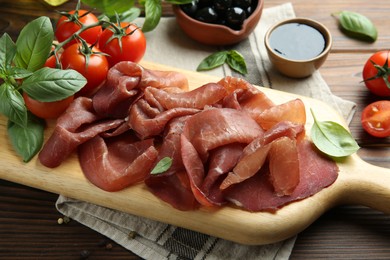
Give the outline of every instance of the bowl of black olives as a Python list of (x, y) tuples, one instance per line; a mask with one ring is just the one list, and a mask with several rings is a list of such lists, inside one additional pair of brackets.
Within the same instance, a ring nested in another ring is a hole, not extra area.
[(263, 8), (264, 0), (195, 0), (188, 4), (174, 5), (173, 8), (177, 22), (183, 31), (191, 38), (201, 43), (209, 45), (230, 45), (238, 43), (248, 37), (255, 28), (260, 19)]

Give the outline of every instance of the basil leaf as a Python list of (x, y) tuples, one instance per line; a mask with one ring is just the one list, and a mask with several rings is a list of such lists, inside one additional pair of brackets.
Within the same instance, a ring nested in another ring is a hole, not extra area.
[(213, 69), (222, 65), (226, 62), (228, 56), (228, 52), (226, 51), (221, 51), (212, 54), (208, 56), (204, 59), (201, 62), (198, 66), (197, 69), (197, 71), (202, 71), (209, 70)]
[(97, 9), (101, 12), (106, 14), (108, 16), (115, 16), (117, 12), (118, 13), (122, 13), (128, 10), (134, 6), (134, 0), (107, 0), (103, 1), (99, 0), (82, 0), (82, 2), (89, 6)]
[(50, 53), (54, 36), (52, 25), (49, 18), (43, 16), (36, 19), (29, 23), (22, 29), (18, 38), (16, 42), (17, 51), (16, 52), (15, 62), (16, 66), (27, 69), (31, 71), (34, 71), (42, 67)]
[(162, 11), (161, 0), (146, 0), (145, 3), (145, 20), (141, 30), (144, 32), (148, 32), (153, 30), (158, 24), (160, 20), (162, 13)]
[(228, 52), (227, 59), (227, 64), (234, 70), (244, 75), (248, 73), (247, 70), (247, 68), (244, 57), (239, 52), (235, 50), (232, 50)]
[[(125, 21), (130, 22), (134, 21), (135, 19), (141, 15), (141, 11), (139, 8), (133, 7), (135, 8), (131, 8), (128, 10), (118, 14), (119, 20), (123, 22)], [(115, 16), (110, 16), (109, 15), (108, 20), (115, 20), (118, 18)], [(102, 16), (98, 17), (101, 18), (101, 17)]]
[(34, 73), (30, 71), (22, 68), (15, 67), (11, 67), (8, 71), (9, 74), (16, 79), (23, 79), (32, 75)]
[(339, 124), (335, 122), (329, 121), (324, 121), (322, 122), (318, 121), (314, 115), (313, 111), (311, 111), (314, 119), (314, 123), (311, 132), (311, 138), (313, 142), (319, 150), (328, 155), (335, 157), (343, 157), (348, 156), (356, 152), (360, 148), (349, 132), (345, 128)]
[(8, 122), (8, 126), (7, 128), (11, 143), (16, 151), (22, 158), (24, 162), (28, 162), (38, 153), (41, 148), (43, 144), (44, 138), (44, 122), (30, 113), (28, 113), (28, 117), (27, 124), (23, 126), (16, 124), (11, 121)]
[(16, 46), (9, 35), (5, 33), (1, 36), (0, 41), (0, 67), (4, 70), (12, 64), (12, 60), (13, 60), (16, 53)]
[(166, 0), (165, 2), (172, 4), (176, 4), (180, 5), (183, 4), (187, 4), (193, 2), (193, 0)]
[(24, 126), (27, 124), (27, 110), (22, 96), (12, 85), (7, 83), (3, 83), (0, 87), (0, 112), (4, 115), (11, 121), (19, 125)]
[(172, 158), (168, 157), (165, 157), (159, 161), (156, 165), (151, 172), (151, 174), (158, 174), (162, 173), (166, 171), (171, 167), (172, 163)]
[(49, 68), (44, 67), (36, 71), (29, 77), (24, 80), (21, 86), (24, 91), (32, 98), (39, 101), (44, 102), (49, 102), (61, 100), (70, 96), (74, 94), (82, 88), (87, 82), (84, 76), (74, 70), (69, 69), (65, 70)]
[(339, 13), (339, 19), (342, 31), (347, 35), (353, 38), (359, 39), (365, 41), (373, 42), (376, 41), (378, 35), (377, 30), (375, 26), (370, 19), (365, 16), (355, 12), (347, 11), (343, 11)]

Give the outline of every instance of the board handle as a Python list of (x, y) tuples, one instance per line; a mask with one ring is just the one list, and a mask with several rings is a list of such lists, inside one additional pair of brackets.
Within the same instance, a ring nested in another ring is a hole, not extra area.
[(351, 158), (351, 162), (348, 163), (347, 177), (343, 183), (343, 190), (341, 198), (341, 203), (350, 204), (357, 204), (366, 206), (383, 212), (390, 215), (390, 169), (373, 165), (366, 162), (356, 155)]

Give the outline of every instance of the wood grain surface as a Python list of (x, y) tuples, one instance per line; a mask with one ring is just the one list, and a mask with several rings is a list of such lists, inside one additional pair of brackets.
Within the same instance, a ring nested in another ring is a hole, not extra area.
[[(361, 129), (359, 121), (361, 110), (369, 103), (379, 99), (367, 91), (361, 81), (361, 70), (366, 59), (375, 51), (389, 48), (390, 36), (388, 16), (390, 12), (390, 2), (386, 0), (376, 1), (350, 0), (343, 1), (325, 0), (320, 2), (307, 0), (291, 0), (297, 16), (306, 16), (324, 23), (331, 31), (335, 43), (331, 53), (320, 71), (334, 94), (357, 103), (357, 111), (349, 127), (362, 148), (357, 154), (366, 161), (390, 169), (390, 156), (389, 139), (377, 139), (369, 136)], [(0, 259), (77, 259), (89, 257), (89, 259), (140, 259), (103, 236), (73, 221), (65, 225), (57, 225), (57, 219), (61, 216), (53, 206), (58, 195), (6, 181), (0, 180)], [(390, 259), (390, 217), (378, 211), (359, 206), (339, 206), (326, 213), (298, 236), (291, 259)], [(37, 16), (46, 15), (54, 19), (59, 16), (54, 10), (37, 1), (22, 0), (18, 1), (0, 0), (0, 31), (8, 33), (15, 39), (23, 26)], [(372, 44), (357, 41), (344, 36), (337, 27), (337, 21), (330, 14), (342, 10), (349, 10), (358, 12), (370, 17), (378, 28), (379, 36), (378, 40)], [(279, 0), (267, 0), (264, 7), (270, 7), (286, 2)], [(60, 7), (62, 11), (73, 9), (75, 0)], [(173, 15), (169, 5), (164, 5), (164, 15), (168, 16)]]

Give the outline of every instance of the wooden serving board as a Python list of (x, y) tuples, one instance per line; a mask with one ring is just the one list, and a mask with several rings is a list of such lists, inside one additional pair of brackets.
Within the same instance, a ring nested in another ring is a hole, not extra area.
[[(225, 207), (218, 209), (202, 208), (196, 211), (185, 212), (174, 209), (168, 204), (160, 200), (148, 191), (143, 183), (117, 192), (106, 192), (92, 185), (84, 176), (80, 168), (76, 154), (67, 159), (62, 165), (54, 169), (47, 168), (41, 165), (36, 157), (28, 163), (23, 163), (13, 150), (6, 133), (6, 119), (0, 115), (0, 178), (17, 183), (29, 186), (125, 212), (204, 233), (240, 243), (255, 245), (272, 243), (292, 236), (303, 230), (327, 210), (339, 204), (356, 204), (365, 205), (384, 212), (390, 214), (390, 170), (371, 165), (363, 161), (355, 154), (338, 163), (340, 170), (339, 176), (335, 183), (309, 198), (288, 205), (274, 213), (263, 212), (253, 213), (230, 207)], [(311, 107), (319, 120), (330, 120), (339, 122), (346, 127), (344, 120), (331, 108), (321, 101), (274, 90), (261, 88), (275, 103), (282, 103), (298, 97), (304, 101), (307, 111), (307, 129), (310, 129), (313, 122), (309, 112)], [(209, 82), (217, 82), (219, 78), (194, 72), (190, 72), (143, 61), (142, 66), (152, 69), (181, 71), (187, 75), (191, 88), (195, 88)], [(51, 128), (45, 134), (46, 139), (50, 134)]]

